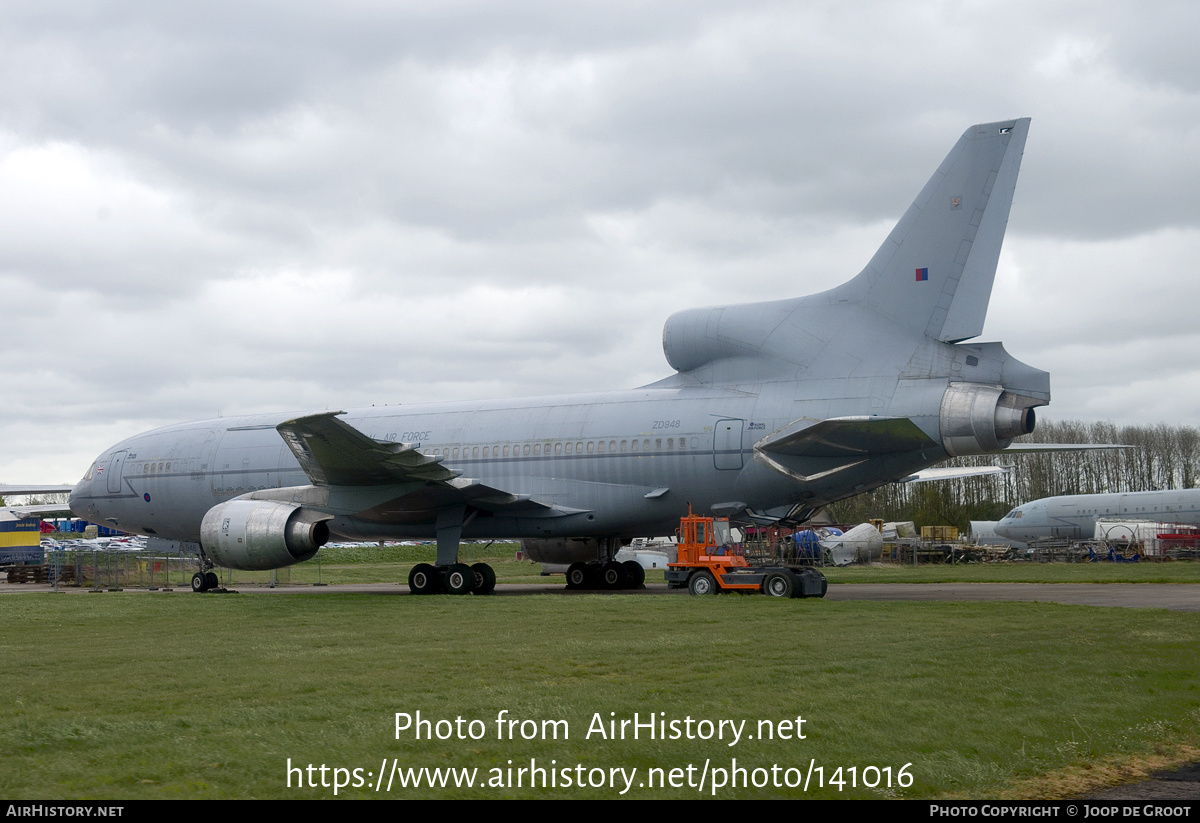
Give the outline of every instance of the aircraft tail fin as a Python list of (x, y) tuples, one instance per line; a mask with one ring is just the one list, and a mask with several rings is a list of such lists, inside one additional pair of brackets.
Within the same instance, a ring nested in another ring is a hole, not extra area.
[(981, 335), (1029, 125), (1029, 118), (975, 125), (966, 130), (863, 271), (843, 287), (882, 316), (945, 342), (956, 342)]
[[(886, 344), (892, 357), (908, 358), (895, 335), (885, 344), (862, 336), (863, 328), (900, 328), (913, 345), (924, 336), (951, 344), (981, 335), (1029, 125), (1027, 118), (972, 126), (960, 138), (874, 256), (858, 275), (834, 289), (803, 297), (749, 304), (689, 309), (673, 314), (664, 326), (663, 345), (670, 366), (702, 382), (720, 379), (735, 381), (777, 373), (805, 374), (808, 378), (845, 376), (865, 360), (877, 361), (878, 347)], [(870, 313), (891, 323), (874, 323)]]

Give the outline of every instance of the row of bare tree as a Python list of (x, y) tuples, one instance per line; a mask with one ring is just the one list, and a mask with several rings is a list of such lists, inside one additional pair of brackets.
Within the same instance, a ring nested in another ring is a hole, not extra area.
[(1038, 498), (1056, 495), (1191, 488), (1200, 480), (1200, 429), (1162, 424), (1154, 426), (1117, 426), (1108, 422), (1040, 422), (1035, 433), (1019, 442), (1128, 445), (1126, 449), (1034, 453), (952, 459), (943, 466), (1001, 465), (1011, 467), (1009, 474), (914, 484), (891, 484), (829, 507), (829, 513), (836, 522), (853, 523), (877, 517), (887, 520), (912, 520), (918, 525), (954, 525), (965, 529), (970, 520), (995, 520), (1015, 506)]

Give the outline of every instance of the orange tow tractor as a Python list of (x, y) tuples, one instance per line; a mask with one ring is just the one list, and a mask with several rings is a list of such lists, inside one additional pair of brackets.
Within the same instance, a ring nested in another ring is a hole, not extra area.
[(750, 563), (732, 543), (728, 519), (692, 515), (689, 505), (689, 514), (682, 518), (677, 532), (678, 548), (677, 562), (669, 564), (665, 572), (666, 581), (671, 588), (687, 588), (692, 595), (708, 595), (725, 591), (760, 592), (775, 597), (824, 597), (828, 584), (823, 574), (811, 567), (787, 564), (757, 566)]

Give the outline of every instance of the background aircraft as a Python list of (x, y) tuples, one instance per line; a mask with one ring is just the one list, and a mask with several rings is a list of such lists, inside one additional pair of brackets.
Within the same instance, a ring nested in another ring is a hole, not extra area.
[(74, 485), (30, 485), (0, 484), (0, 498), (6, 501), (5, 509), (17, 517), (47, 516), (58, 515), (70, 516), (72, 512), (67, 503), (44, 504), (45, 503), (25, 504), (15, 503), (7, 498), (14, 497), (37, 496), (53, 494), (65, 494), (73, 491)]
[(1200, 525), (1200, 489), (1058, 496), (1039, 499), (1018, 507), (1010, 512), (994, 526), (997, 533), (1012, 540), (1029, 541), (1052, 538), (1073, 539), (1091, 539), (1095, 532), (1095, 524), (1098, 519), (1114, 519), (1141, 520)]
[(70, 497), (78, 516), (180, 545), (201, 555), (202, 570), (192, 582), (200, 590), (216, 579), (203, 573), (211, 564), (250, 569), (277, 568), (310, 558), (331, 534), (353, 540), (437, 537), (437, 563), (417, 565), (409, 579), (414, 591), (487, 592), (495, 583), (491, 568), (457, 563), (460, 538), (521, 538), (536, 561), (591, 563), (607, 586), (622, 586), (625, 574), (613, 558), (621, 544), (636, 535), (670, 535), (690, 502), (696, 510), (758, 522), (801, 523), (829, 503), (917, 473), (950, 456), (996, 452), (1035, 427), (1034, 407), (1050, 402), (1049, 376), (1012, 358), (999, 343), (964, 343), (982, 330), (1029, 123), (1024, 119), (972, 126), (964, 133), (861, 273), (839, 287), (814, 295), (770, 302), (684, 310), (667, 319), (662, 346), (675, 375), (635, 390), (485, 402), (379, 407), (343, 412), (261, 415), (211, 420), (158, 429), (120, 442), (98, 456)]

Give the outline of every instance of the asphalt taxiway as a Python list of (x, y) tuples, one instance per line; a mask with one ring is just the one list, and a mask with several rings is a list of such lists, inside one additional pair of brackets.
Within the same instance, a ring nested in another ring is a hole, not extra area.
[[(1130, 608), (1159, 608), (1179, 611), (1200, 612), (1200, 584), (1046, 584), (1024, 583), (886, 583), (882, 584), (830, 584), (826, 597), (830, 601), (863, 600), (867, 601), (988, 602), (1042, 602), (1072, 605)], [(540, 583), (497, 584), (495, 595), (503, 596), (558, 595), (562, 596), (605, 595), (654, 596), (658, 595), (689, 596), (685, 590), (668, 589), (665, 584), (648, 584), (644, 589), (612, 591), (568, 590), (562, 583)], [(283, 585), (275, 587), (234, 583), (230, 590), (245, 594), (283, 594), (350, 592), (373, 593), (383, 595), (408, 595), (408, 586), (396, 583), (350, 584), (325, 586), (299, 585)], [(0, 583), (0, 594), (22, 592), (45, 592), (51, 589), (45, 585)], [(123, 591), (153, 594), (163, 592), (129, 587)], [(60, 591), (84, 593), (92, 589), (66, 587)], [(191, 593), (187, 588), (175, 588), (175, 592)]]

